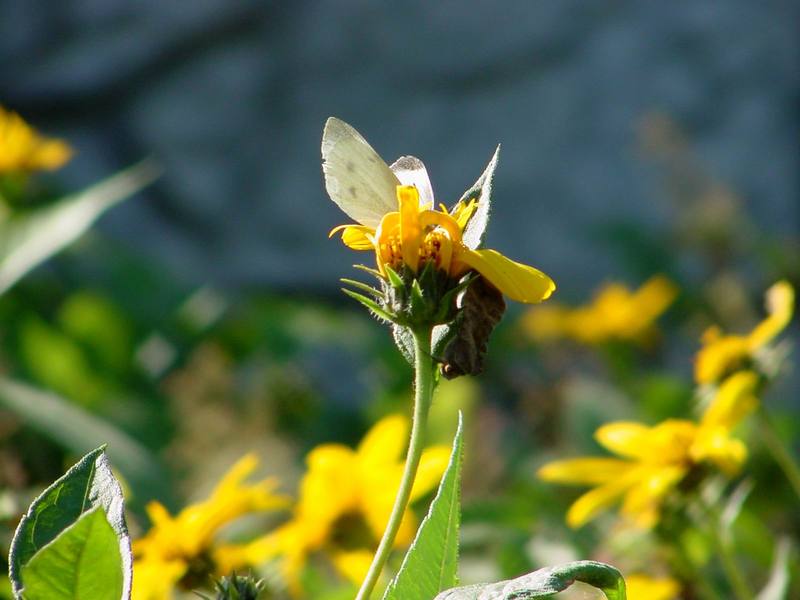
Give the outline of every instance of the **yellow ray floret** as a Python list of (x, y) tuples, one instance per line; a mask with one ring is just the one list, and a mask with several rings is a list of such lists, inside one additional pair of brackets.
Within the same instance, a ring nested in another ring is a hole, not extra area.
[(766, 293), (766, 301), (767, 317), (748, 334), (740, 335), (725, 335), (716, 327), (709, 328), (703, 335), (702, 346), (695, 359), (695, 377), (698, 383), (703, 384), (716, 383), (732, 370), (739, 367), (755, 355), (785, 329), (793, 316), (794, 304), (794, 288), (786, 281), (780, 281), (769, 288)]
[(637, 290), (633, 291), (618, 283), (607, 284), (598, 291), (590, 304), (574, 308), (551, 304), (533, 309), (524, 317), (523, 326), (532, 337), (539, 341), (550, 341), (562, 338), (569, 338), (585, 344), (595, 344), (615, 340), (639, 342), (645, 341), (654, 328), (654, 322), (672, 303), (677, 295), (677, 286), (664, 276), (653, 276)]
[(72, 155), (72, 151), (68, 144), (61, 140), (45, 138), (39, 134), (14, 112), (8, 111), (0, 107), (0, 174), (14, 172), (23, 172), (41, 170), (55, 170), (67, 162)]

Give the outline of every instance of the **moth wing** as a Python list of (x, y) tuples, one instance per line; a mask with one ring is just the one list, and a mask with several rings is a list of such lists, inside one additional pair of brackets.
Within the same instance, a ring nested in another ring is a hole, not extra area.
[(404, 156), (397, 159), (390, 167), (391, 170), (403, 185), (412, 185), (416, 187), (418, 191), (422, 208), (428, 209), (432, 209), (434, 204), (434, 196), (430, 180), (425, 167), (421, 160), (413, 156)]
[(341, 120), (331, 116), (325, 124), (321, 147), (326, 190), (333, 201), (349, 216), (357, 222), (370, 227), (376, 228), (385, 214), (397, 210), (396, 189), (400, 182), (397, 177), (369, 144), (353, 127)]

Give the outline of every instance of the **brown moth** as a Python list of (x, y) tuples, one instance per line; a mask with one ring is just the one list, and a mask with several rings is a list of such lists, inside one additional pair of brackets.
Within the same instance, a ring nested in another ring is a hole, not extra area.
[(468, 286), (459, 300), (459, 313), (452, 326), (455, 330), (454, 336), (444, 349), (440, 367), (441, 374), (449, 380), (462, 375), (477, 375), (483, 371), (489, 336), (504, 314), (506, 306), (502, 293), (479, 275)]

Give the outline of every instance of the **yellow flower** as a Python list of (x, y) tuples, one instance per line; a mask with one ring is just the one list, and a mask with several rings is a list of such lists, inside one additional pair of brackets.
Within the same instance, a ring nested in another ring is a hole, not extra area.
[(152, 523), (149, 533), (133, 543), (134, 563), (133, 600), (166, 600), (171, 598), (174, 586), (189, 589), (206, 585), (210, 576), (229, 574), (232, 569), (240, 569), (256, 562), (250, 563), (241, 561), (240, 545), (220, 543), (216, 539), (217, 531), (242, 515), (278, 509), (287, 506), (287, 500), (273, 492), (278, 483), (273, 477), (251, 484), (243, 482), (259, 464), (255, 455), (246, 455), (231, 468), (215, 487), (208, 499), (186, 507), (175, 518), (158, 502), (149, 503), (146, 509)]
[(53, 170), (58, 168), (68, 161), (73, 152), (65, 142), (55, 139), (48, 139), (41, 136), (32, 128), (17, 114), (0, 107), (0, 174), (6, 173), (39, 170)]
[[(277, 530), (250, 544), (246, 553), (255, 559), (268, 555), (280, 555), (285, 576), (293, 592), (300, 593), (299, 577), (310, 554), (320, 551), (329, 557), (338, 571), (349, 580), (359, 583), (366, 574), (376, 546), (387, 524), (401, 478), (403, 467), (402, 455), (406, 444), (409, 424), (405, 417), (394, 415), (382, 419), (367, 433), (355, 451), (341, 444), (327, 444), (316, 447), (307, 457), (308, 470), (300, 483), (299, 497), (291, 519)], [(424, 450), (411, 496), (412, 501), (430, 492), (439, 482), (449, 460), (449, 449), (445, 446), (435, 446)], [(411, 511), (406, 511), (394, 546), (404, 546), (410, 543), (416, 530), (416, 522)]]
[(712, 463), (728, 475), (734, 475), (747, 457), (747, 447), (739, 440), (731, 437), (732, 429), (758, 405), (754, 393), (758, 383), (758, 376), (750, 370), (734, 374), (721, 385), (716, 396), (698, 423), (689, 420), (671, 419), (651, 427), (635, 422), (615, 422), (600, 427), (594, 435), (601, 445), (622, 458), (602, 458), (590, 457), (556, 461), (543, 466), (537, 475), (546, 481), (596, 486), (576, 500), (568, 510), (567, 521), (571, 527), (580, 527), (622, 498), (621, 514), (640, 527), (648, 528), (656, 524), (659, 518), (662, 501), (695, 465)]
[(476, 201), (458, 202), (450, 213), (442, 206), (435, 211), (433, 193), (424, 165), (414, 157), (403, 157), (390, 168), (352, 127), (332, 117), (326, 124), (322, 147), (327, 190), (333, 201), (357, 223), (335, 227), (330, 233), (342, 232), (342, 241), (351, 249), (374, 252), (379, 270), (385, 277), (387, 266), (398, 272), (405, 266), (415, 275), (429, 262), (455, 280), (470, 271), (478, 272), (490, 283), (508, 297), (519, 302), (536, 303), (550, 296), (555, 288), (554, 282), (546, 275), (535, 268), (512, 261), (495, 250), (477, 249), (477, 242), (466, 243), (464, 237), (466, 227), (478, 208)]
[(701, 348), (697, 355), (695, 363), (695, 378), (699, 384), (709, 384), (717, 382), (728, 373), (757, 356), (758, 352), (777, 336), (788, 324), (792, 318), (794, 306), (794, 290), (787, 281), (780, 281), (767, 290), (765, 303), (768, 316), (747, 335), (723, 335), (718, 327), (711, 327), (703, 335)]
[(677, 287), (665, 276), (653, 276), (637, 290), (632, 292), (622, 284), (608, 283), (598, 291), (589, 305), (571, 308), (551, 304), (533, 309), (524, 317), (523, 326), (535, 340), (548, 341), (566, 337), (588, 345), (614, 340), (642, 342), (652, 329), (654, 321), (671, 305), (677, 294)]
[(669, 577), (654, 578), (641, 574), (634, 574), (629, 576), (625, 577), (627, 597), (628, 600), (676, 600), (680, 591), (680, 586), (677, 581)]

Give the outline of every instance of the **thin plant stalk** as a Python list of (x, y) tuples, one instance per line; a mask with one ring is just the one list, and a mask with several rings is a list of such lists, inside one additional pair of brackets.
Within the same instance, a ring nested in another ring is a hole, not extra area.
[(415, 391), (414, 410), (410, 441), (403, 474), (393, 508), (388, 522), (367, 574), (354, 600), (368, 600), (378, 580), (391, 551), (403, 517), (407, 508), (424, 446), (428, 415), (432, 399), (434, 384), (434, 364), (431, 354), (431, 339), (432, 329), (428, 327), (413, 332), (415, 356)]
[(785, 444), (776, 431), (774, 426), (765, 407), (761, 406), (758, 412), (759, 432), (762, 441), (772, 456), (783, 472), (793, 489), (798, 498), (800, 498), (800, 466), (797, 461)]
[(719, 560), (734, 596), (738, 600), (755, 600), (755, 595), (744, 577), (742, 570), (737, 563), (734, 550), (727, 532), (722, 531), (722, 521), (719, 509), (707, 504), (705, 508), (711, 525), (707, 530), (717, 550)]

